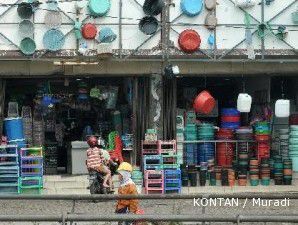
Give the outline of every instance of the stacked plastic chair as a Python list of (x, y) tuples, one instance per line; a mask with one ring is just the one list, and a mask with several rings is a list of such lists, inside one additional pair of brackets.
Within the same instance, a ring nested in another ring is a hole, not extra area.
[(163, 170), (146, 170), (145, 173), (145, 193), (148, 194), (153, 194), (155, 193), (160, 194), (164, 194), (164, 174)]
[(4, 193), (7, 194), (16, 194), (20, 193), (19, 167), (18, 154), (18, 146), (16, 145), (1, 145), (0, 148), (0, 159), (1, 157), (0, 166), (0, 194)]
[(293, 166), (293, 170), (294, 172), (298, 172), (298, 125), (291, 125), (290, 128), (289, 149), (289, 155), (292, 160)]
[(262, 158), (270, 158), (270, 151), (271, 147), (270, 142), (271, 138), (270, 131), (270, 127), (269, 123), (265, 121), (266, 122), (258, 122), (256, 123), (254, 128), (255, 130), (255, 138), (257, 142), (257, 157), (260, 162)]
[(43, 152), (42, 147), (33, 147), (31, 148), (21, 148), (20, 152), (21, 170), (20, 187), (21, 185), (21, 193), (30, 193), (28, 194), (37, 193), (41, 193), (41, 192), (43, 185)]

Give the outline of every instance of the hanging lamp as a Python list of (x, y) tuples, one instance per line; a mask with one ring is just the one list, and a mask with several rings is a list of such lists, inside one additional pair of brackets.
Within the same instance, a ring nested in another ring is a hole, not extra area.
[(279, 118), (285, 118), (290, 116), (290, 100), (286, 99), (284, 99), (284, 81), (283, 79), (281, 83), (282, 99), (278, 99), (275, 104), (275, 116)]

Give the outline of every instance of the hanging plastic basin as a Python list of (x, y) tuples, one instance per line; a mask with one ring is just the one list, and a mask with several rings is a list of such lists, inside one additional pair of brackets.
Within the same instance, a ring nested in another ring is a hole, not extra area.
[(23, 54), (27, 55), (31, 55), (35, 52), (36, 48), (36, 44), (35, 44), (34, 40), (31, 40), (33, 39), (26, 37), (28, 38), (24, 38), (21, 42), (20, 45), (20, 49)]
[(85, 39), (94, 39), (97, 33), (97, 29), (95, 25), (90, 23), (86, 23), (88, 24), (84, 24), (82, 28), (82, 34)]
[(33, 14), (33, 9), (31, 4), (24, 2), (23, 2), (19, 4), (17, 10), (19, 17), (23, 19), (27, 19), (30, 18)]
[(108, 27), (105, 27), (101, 29), (99, 33), (98, 40), (101, 43), (110, 43), (114, 41), (115, 39), (116, 41), (117, 36), (113, 31), (112, 29)]
[(20, 22), (19, 27), (19, 32), (21, 37), (32, 37), (34, 32), (34, 24), (29, 20), (24, 20)]
[(142, 18), (139, 23), (139, 28), (143, 33), (147, 35), (151, 35), (155, 33), (156, 33), (156, 32), (158, 28), (158, 21), (155, 17), (149, 16), (145, 16), (147, 17)]
[(199, 112), (207, 114), (211, 113), (215, 106), (215, 100), (208, 91), (204, 90), (197, 96), (194, 102), (193, 107), (197, 113), (198, 112)]
[(240, 112), (235, 108), (223, 108), (221, 111), (222, 116), (239, 116), (240, 114)]
[(201, 42), (201, 39), (199, 34), (194, 30), (188, 29), (189, 30), (184, 30), (179, 36), (178, 43), (181, 49), (182, 50), (187, 53), (192, 53), (198, 50), (200, 46)]
[(156, 16), (160, 14), (161, 13), (164, 6), (165, 5), (163, 0), (145, 0), (143, 7), (143, 10), (146, 15), (152, 16)]
[(201, 0), (182, 0), (180, 4), (181, 10), (183, 13), (184, 14), (190, 17), (195, 17), (193, 16), (199, 15), (203, 8), (203, 1)]
[(43, 44), (45, 48), (51, 51), (56, 51), (60, 50), (63, 46), (65, 42), (65, 36), (60, 30), (56, 29), (49, 29), (44, 35), (43, 40)]
[(4, 119), (4, 130), (7, 137), (9, 141), (14, 140), (24, 139), (23, 128), (23, 123), (22, 118), (18, 117), (16, 118), (8, 118)]
[(62, 16), (60, 11), (48, 11), (45, 16), (44, 21), (46, 26), (51, 29), (52, 28), (59, 28), (61, 26), (62, 22)]
[(111, 7), (111, 3), (110, 0), (90, 0), (88, 6), (90, 13), (94, 16), (102, 16), (106, 15), (109, 11)]

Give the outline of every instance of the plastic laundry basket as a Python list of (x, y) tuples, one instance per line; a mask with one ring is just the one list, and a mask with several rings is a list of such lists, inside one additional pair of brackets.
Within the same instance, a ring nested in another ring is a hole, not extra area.
[(60, 30), (56, 29), (50, 29), (52, 30), (48, 30), (44, 35), (43, 40), (43, 44), (45, 48), (51, 51), (56, 51), (60, 50), (63, 46), (65, 42), (65, 37), (63, 33)]
[(36, 48), (36, 45), (34, 40), (30, 38), (26, 37), (28, 38), (24, 38), (21, 42), (20, 45), (20, 49), (23, 54), (27, 55), (31, 55), (35, 52)]

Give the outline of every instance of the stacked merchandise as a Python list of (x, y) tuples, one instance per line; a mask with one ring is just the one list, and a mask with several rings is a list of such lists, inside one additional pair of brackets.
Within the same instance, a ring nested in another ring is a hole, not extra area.
[(284, 158), (290, 157), (289, 156), (289, 129), (280, 129), (278, 133), (279, 133), (279, 154)]
[(57, 174), (58, 162), (58, 143), (56, 142), (51, 142), (47, 141), (45, 144), (44, 159), (44, 174), (48, 175)]
[[(218, 166), (228, 167), (232, 166), (232, 164), (234, 156), (234, 143), (228, 142), (219, 142), (221, 143), (217, 143), (216, 147), (217, 163)], [(222, 128), (217, 132), (216, 139), (219, 140), (232, 140), (234, 139), (234, 135), (232, 130), (230, 129), (226, 129)]]
[(280, 156), (275, 156), (274, 159), (274, 177), (275, 185), (282, 185), (283, 183), (283, 164), (282, 157)]
[(132, 179), (134, 183), (135, 183), (139, 194), (143, 193), (142, 192), (143, 182), (143, 175), (141, 169), (138, 167), (134, 167), (132, 173)]
[(33, 145), (36, 146), (42, 146), (44, 145), (45, 137), (44, 123), (43, 120), (41, 113), (37, 110), (35, 110), (33, 120)]
[[(186, 160), (185, 160), (187, 165), (196, 165), (198, 164), (197, 157), (198, 150), (197, 149), (198, 144), (194, 143), (188, 143), (184, 146), (186, 146), (186, 150), (185, 155)], [(185, 128), (184, 134), (185, 136), (185, 141), (196, 141), (197, 139), (197, 128), (196, 124), (187, 124)]]
[(235, 174), (235, 170), (231, 169), (228, 169), (228, 182), (230, 187), (231, 185), (231, 187), (235, 185), (235, 177), (236, 179)]
[(123, 145), (124, 149), (133, 149), (133, 134), (125, 134), (121, 136), (121, 138)]
[(22, 109), (21, 115), (22, 113), (23, 127), (24, 137), (26, 141), (29, 145), (32, 145), (33, 143), (33, 133), (32, 116), (31, 107), (27, 106), (23, 106)]
[(258, 186), (259, 184), (259, 176), (260, 172), (259, 167), (259, 161), (256, 159), (250, 159), (249, 169), (250, 179), (250, 185), (253, 186)]
[(184, 141), (184, 123), (183, 116), (177, 116), (176, 121), (176, 128), (177, 134), (176, 132), (177, 150), (178, 162), (179, 164), (183, 164), (184, 154), (183, 147), (183, 143), (180, 143)]
[(236, 139), (238, 140), (237, 147), (238, 151), (240, 149), (246, 149), (248, 152), (249, 158), (253, 158), (256, 156), (254, 147), (254, 143), (253, 129), (250, 127), (240, 127), (240, 128), (236, 130)]
[(206, 185), (207, 175), (208, 166), (208, 162), (202, 162), (200, 163), (200, 167), (199, 176), (200, 186), (204, 186)]
[(215, 148), (213, 143), (208, 143), (208, 141), (213, 140), (214, 140), (214, 128), (213, 124), (205, 123), (203, 123), (198, 125), (198, 140), (202, 141), (206, 141), (206, 143), (199, 143), (198, 146), (198, 160), (197, 158), (198, 163), (204, 162), (208, 162), (208, 160), (213, 159), (214, 159), (214, 156)]
[(223, 108), (221, 112), (221, 127), (224, 128), (230, 129), (234, 130), (240, 127), (240, 113), (237, 109), (233, 108)]
[(224, 186), (229, 186), (229, 173), (228, 169), (222, 169), (221, 174), (221, 185)]
[(262, 158), (261, 161), (260, 169), (261, 179), (261, 184), (264, 186), (268, 186), (270, 185), (270, 181), (271, 175), (269, 161), (267, 158)]
[(177, 193), (181, 193), (181, 186), (182, 188), (181, 179), (181, 170), (177, 169), (175, 170), (164, 170), (164, 192), (167, 193), (175, 192)]
[(164, 172), (161, 170), (145, 170), (145, 193), (148, 194), (155, 194), (153, 193), (163, 194), (164, 192)]
[(18, 150), (18, 146), (16, 145), (7, 145), (3, 146), (0, 146), (0, 193), (12, 194), (15, 193), (20, 193), (19, 172)]
[(291, 125), (290, 128), (289, 149), (289, 155), (292, 160), (293, 164), (293, 170), (294, 172), (298, 172), (298, 125)]
[(21, 158), (20, 157), (21, 165), (21, 176), (20, 180), (21, 190), (22, 193), (26, 192), (31, 193), (41, 193), (41, 192), (43, 185), (43, 152), (41, 147), (33, 147), (31, 148), (21, 148), (20, 152)]
[(283, 162), (283, 184), (286, 185), (291, 185), (292, 183), (293, 170), (292, 169), (292, 160), (290, 159), (284, 159)]
[(271, 138), (270, 133), (270, 126), (268, 122), (257, 122), (255, 125), (255, 138), (257, 142), (257, 157), (259, 161), (263, 158), (270, 158), (270, 142)]

